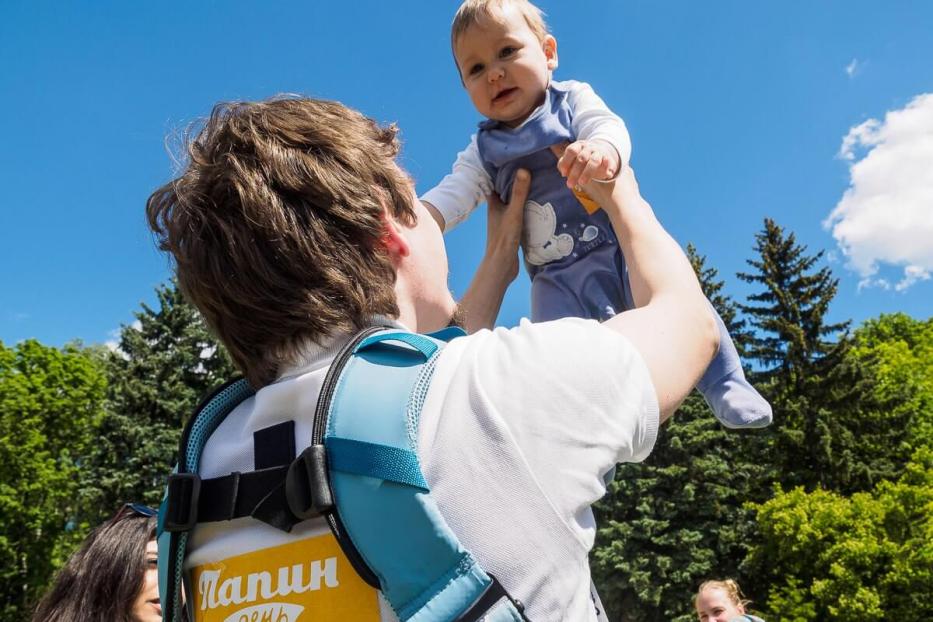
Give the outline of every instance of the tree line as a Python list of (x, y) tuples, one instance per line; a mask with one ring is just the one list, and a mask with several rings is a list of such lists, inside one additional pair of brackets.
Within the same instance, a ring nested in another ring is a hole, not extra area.
[[(776, 223), (767, 219), (755, 240), (748, 271), (736, 275), (756, 290), (743, 304), (730, 299), (716, 270), (691, 246), (687, 251), (706, 293), (728, 325), (755, 384), (774, 406), (775, 423), (766, 430), (737, 431), (722, 429), (696, 392), (661, 431), (654, 451), (644, 463), (619, 465), (609, 493), (597, 507), (599, 530), (591, 561), (602, 600), (614, 619), (641, 622), (693, 620), (691, 595), (705, 578), (736, 577), (753, 601), (752, 608), (770, 621), (897, 619), (926, 621), (933, 613), (933, 320), (900, 314), (882, 315), (855, 327), (826, 320), (838, 283), (818, 252), (812, 253)], [(155, 306), (142, 305), (133, 324), (122, 327), (116, 349), (74, 343), (58, 349), (30, 339), (11, 346), (0, 343), (0, 622), (26, 619), (57, 569), (88, 532), (128, 500), (158, 505), (167, 471), (174, 464), (180, 430), (201, 397), (236, 373), (229, 359), (171, 281), (157, 288)]]

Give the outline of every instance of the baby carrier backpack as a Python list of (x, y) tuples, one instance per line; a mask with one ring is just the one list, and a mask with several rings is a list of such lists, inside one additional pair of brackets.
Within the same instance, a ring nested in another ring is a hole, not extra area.
[[(438, 354), (447, 341), (464, 333), (454, 327), (428, 336), (385, 327), (371, 327), (356, 334), (336, 356), (325, 377), (314, 414), (312, 439), (299, 439), (296, 457), (293, 420), (256, 433), (256, 470), (208, 479), (198, 477), (201, 455), (208, 439), (228, 414), (254, 393), (244, 379), (231, 381), (202, 402), (186, 426), (180, 444), (179, 463), (169, 478), (157, 523), (160, 600), (165, 622), (181, 622), (186, 607), (189, 619), (194, 621), (193, 586), (187, 584), (188, 605), (183, 604), (182, 589), (187, 539), (194, 525), (251, 516), (287, 533), (299, 522), (323, 516), (334, 538), (359, 577), (382, 594), (401, 622), (527, 622), (521, 602), (513, 599), (493, 576), (485, 572), (448, 527), (430, 493), (416, 455), (418, 420)], [(275, 622), (278, 616), (254, 608), (251, 615), (240, 612), (225, 619)], [(258, 450), (263, 433), (271, 453), (260, 461)], [(307, 620), (321, 619), (312, 610)]]

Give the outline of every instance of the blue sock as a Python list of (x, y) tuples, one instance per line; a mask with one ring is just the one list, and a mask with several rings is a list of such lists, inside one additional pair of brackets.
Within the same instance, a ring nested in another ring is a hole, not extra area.
[(768, 426), (772, 420), (772, 410), (770, 405), (746, 379), (734, 344), (720, 316), (714, 311), (720, 335), (720, 348), (698, 383), (697, 388), (708, 403), (717, 419), (727, 428), (760, 428)]

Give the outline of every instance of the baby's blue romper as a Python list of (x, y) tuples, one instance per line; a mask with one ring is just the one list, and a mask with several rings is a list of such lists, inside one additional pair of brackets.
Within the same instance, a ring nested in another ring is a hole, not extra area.
[[(570, 317), (604, 320), (622, 311), (634, 308), (623, 254), (606, 212), (602, 210), (589, 214), (570, 189), (556, 167), (557, 157), (548, 149), (553, 145), (577, 140), (572, 131), (572, 114), (567, 89), (561, 82), (551, 81), (544, 102), (520, 127), (510, 128), (493, 120), (482, 121), (477, 136), (477, 148), (483, 165), (493, 182), (495, 192), (505, 200), (510, 196), (515, 172), (523, 167), (531, 173), (531, 186), (525, 214), (526, 230), (531, 217), (543, 221), (547, 236), (541, 237), (541, 222), (536, 223), (539, 244), (533, 248), (525, 247), (525, 264), (531, 279), (531, 319), (535, 322)], [(771, 408), (744, 378), (738, 353), (721, 318), (715, 313), (720, 335), (720, 349), (697, 385), (719, 419), (728, 427), (763, 427), (771, 422)]]
[[(492, 120), (481, 123), (477, 138), (477, 146), (481, 161), (494, 184), (495, 192), (502, 197), (509, 197), (516, 170), (524, 168), (532, 174), (529, 198), (543, 211), (554, 210), (552, 239), (544, 243), (541, 253), (555, 258), (541, 265), (526, 248), (525, 264), (532, 281), (531, 319), (535, 322), (570, 317), (605, 319), (634, 306), (627, 284), (620, 276), (625, 274), (625, 262), (606, 211), (600, 210), (590, 215), (570, 190), (556, 168), (557, 157), (550, 151), (549, 146), (576, 140), (571, 130), (572, 112), (567, 101), (567, 92), (560, 82), (552, 82), (548, 89), (545, 102), (518, 128), (510, 128)], [(553, 251), (559, 245), (562, 251)]]

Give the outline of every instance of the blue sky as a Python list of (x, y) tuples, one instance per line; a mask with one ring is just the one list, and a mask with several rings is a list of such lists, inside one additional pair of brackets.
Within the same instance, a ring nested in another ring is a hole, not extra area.
[[(155, 251), (142, 211), (148, 194), (172, 175), (165, 139), (206, 113), (218, 100), (263, 98), (283, 91), (339, 99), (382, 121), (399, 123), (405, 143), (403, 161), (423, 192), (442, 177), (480, 119), (459, 84), (449, 53), (448, 26), (457, 2), (260, 2), (224, 1), (136, 3), (109, 1), (58, 3), (5, 0), (0, 5), (0, 188), (1, 341), (8, 344), (32, 337), (55, 346), (77, 338), (89, 343), (106, 341), (170, 274), (167, 261)], [(728, 292), (741, 300), (750, 290), (733, 276), (752, 255), (753, 237), (768, 216), (790, 229), (812, 250), (825, 249), (841, 284), (832, 319), (863, 319), (899, 309), (921, 318), (933, 315), (933, 280), (923, 280), (930, 274), (931, 159), (933, 99), (916, 99), (933, 91), (933, 3), (924, 1), (656, 2), (541, 1), (559, 45), (558, 79), (586, 80), (627, 121), (634, 143), (633, 163), (644, 193), (674, 237), (693, 242), (726, 279)], [(453, 291), (464, 291), (484, 245), (484, 214), (480, 212), (448, 236)], [(508, 295), (499, 322), (513, 325), (528, 309), (528, 283), (523, 274)], [(836, 236), (823, 225), (849, 189), (849, 198), (834, 223), (845, 225)], [(851, 160), (840, 154), (847, 135)]]

